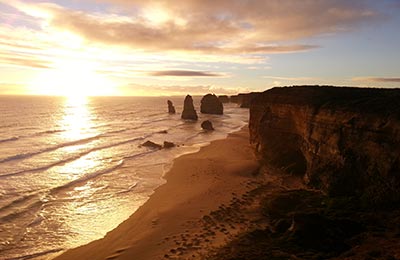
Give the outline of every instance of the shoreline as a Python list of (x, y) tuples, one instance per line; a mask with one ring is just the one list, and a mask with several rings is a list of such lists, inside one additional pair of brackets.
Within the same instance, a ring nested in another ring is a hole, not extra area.
[[(198, 233), (203, 227), (198, 223), (209, 213), (216, 210), (223, 204), (227, 204), (236, 196), (240, 196), (249, 190), (249, 183), (254, 180), (253, 174), (258, 170), (259, 166), (249, 142), (248, 130), (246, 126), (237, 132), (231, 133), (224, 139), (213, 141), (208, 145), (200, 148), (198, 152), (184, 155), (174, 159), (172, 166), (164, 176), (166, 183), (157, 188), (147, 201), (125, 221), (101, 239), (80, 247), (68, 250), (54, 258), (58, 260), (69, 259), (133, 259), (165, 259), (190, 252), (204, 253), (201, 249), (202, 244), (216, 246), (222, 243), (226, 238), (215, 235), (201, 239), (194, 239), (194, 243), (186, 243), (190, 234)], [(180, 246), (175, 248), (178, 242)]]

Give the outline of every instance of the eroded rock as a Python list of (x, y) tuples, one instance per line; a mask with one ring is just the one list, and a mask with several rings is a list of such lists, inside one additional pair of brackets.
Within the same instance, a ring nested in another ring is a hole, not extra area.
[(188, 94), (185, 98), (184, 102), (184, 106), (183, 111), (181, 117), (183, 119), (193, 120), (197, 120), (198, 118), (196, 111), (194, 108), (193, 101), (192, 97), (189, 95)]
[(201, 101), (201, 110), (200, 108), (201, 113), (208, 114), (215, 114), (222, 115), (223, 113), (223, 105), (222, 103), (215, 94), (208, 94), (204, 96)]
[(151, 141), (146, 141), (145, 143), (141, 144), (141, 146), (146, 147), (152, 148), (155, 149), (162, 149), (162, 146), (159, 144), (155, 143)]
[(163, 146), (163, 148), (172, 148), (176, 146), (173, 142), (164, 141)]
[(172, 101), (168, 100), (167, 102), (168, 106), (168, 113), (170, 114), (174, 114), (176, 113), (175, 108), (173, 105)]
[(207, 120), (206, 120), (204, 121), (203, 121), (201, 125), (202, 129), (209, 131), (215, 130), (214, 129), (211, 121)]
[(222, 103), (229, 103), (230, 101), (229, 96), (225, 95), (219, 95), (218, 98)]

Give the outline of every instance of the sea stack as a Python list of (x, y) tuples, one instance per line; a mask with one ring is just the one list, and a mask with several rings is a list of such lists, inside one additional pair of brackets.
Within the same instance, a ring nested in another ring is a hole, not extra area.
[(168, 113), (170, 114), (174, 114), (176, 113), (175, 108), (173, 105), (172, 101), (168, 100), (167, 102), (168, 106)]
[(201, 101), (201, 113), (208, 114), (213, 114), (222, 115), (223, 113), (223, 105), (222, 103), (215, 94), (208, 94), (204, 96)]
[(193, 120), (197, 120), (198, 118), (196, 111), (194, 108), (193, 101), (192, 97), (189, 95), (188, 94), (185, 98), (184, 102), (184, 106), (183, 111), (181, 117), (183, 119)]
[(219, 98), (219, 100), (223, 103), (229, 103), (230, 102), (229, 97), (230, 96), (225, 95), (221, 95), (217, 97)]
[(204, 121), (203, 121), (201, 125), (202, 129), (209, 131), (213, 131), (214, 129), (211, 121), (207, 120), (206, 120)]

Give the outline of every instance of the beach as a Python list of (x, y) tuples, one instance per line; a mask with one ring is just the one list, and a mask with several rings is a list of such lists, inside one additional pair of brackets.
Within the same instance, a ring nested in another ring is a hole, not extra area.
[(253, 151), (249, 144), (248, 127), (244, 128), (238, 132), (229, 135), (226, 139), (214, 141), (196, 153), (182, 156), (174, 160), (171, 170), (165, 175), (166, 183), (155, 190), (147, 202), (138, 209), (132, 216), (106, 235), (104, 238), (74, 249), (69, 250), (56, 258), (57, 260), (72, 259), (140, 259), (195, 258), (207, 252), (209, 248), (224, 243), (228, 236), (228, 229), (216, 233), (204, 227), (204, 221), (210, 213), (215, 211), (249, 191), (259, 167)]
[[(134, 97), (92, 97), (78, 101), (60, 97), (16, 97), (8, 96), (0, 98), (0, 110), (4, 111), (1, 123), (0, 142), (0, 259), (30, 258), (41, 259), (51, 259), (53, 254), (77, 247), (102, 238), (136, 211), (165, 180), (162, 178), (171, 167), (174, 159), (186, 154), (197, 152), (200, 148), (215, 140), (226, 138), (227, 135), (240, 129), (248, 122), (248, 110), (239, 108), (236, 104), (225, 104), (224, 115), (200, 114), (198, 122), (182, 121), (180, 113), (170, 114), (166, 112), (166, 106), (158, 105), (166, 102), (165, 97), (138, 98)], [(161, 145), (166, 141), (175, 145), (174, 149), (156, 149), (141, 145), (149, 141)], [(215, 131), (203, 131), (200, 122), (205, 120), (212, 121)], [(183, 98), (176, 97), (171, 98), (178, 112), (182, 110)], [(194, 97), (196, 106), (200, 101), (200, 97)], [(20, 113), (22, 107), (31, 113)]]

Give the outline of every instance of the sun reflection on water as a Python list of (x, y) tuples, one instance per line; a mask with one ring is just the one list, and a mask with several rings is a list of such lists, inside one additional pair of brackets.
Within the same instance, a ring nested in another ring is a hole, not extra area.
[[(147, 198), (148, 194), (144, 192), (135, 195), (130, 192), (138, 181), (133, 173), (128, 174), (124, 168), (120, 167), (122, 164), (120, 147), (109, 146), (113, 140), (109, 140), (107, 135), (102, 135), (104, 130), (101, 126), (105, 123), (100, 114), (93, 109), (93, 98), (71, 96), (65, 99), (62, 112), (57, 125), (64, 130), (56, 135), (60, 138), (62, 148), (59, 153), (60, 158), (73, 158), (52, 168), (51, 172), (56, 188), (52, 192), (50, 197), (52, 202), (46, 205), (46, 216), (52, 216), (46, 219), (45, 229), (56, 229), (58, 233), (63, 235), (59, 237), (59, 243), (66, 248), (76, 247), (102, 237), (131, 215)], [(134, 181), (135, 185), (131, 186)]]
[(67, 180), (73, 180), (91, 172), (95, 171), (103, 167), (103, 162), (101, 154), (97, 151), (90, 152), (90, 150), (97, 145), (96, 137), (100, 134), (96, 129), (93, 120), (95, 117), (92, 113), (90, 106), (90, 100), (86, 97), (82, 96), (82, 97), (71, 96), (66, 98), (64, 106), (64, 114), (59, 123), (61, 128), (64, 130), (61, 134), (61, 139), (69, 144), (62, 149), (72, 155), (73, 154), (80, 155), (76, 159), (59, 167), (59, 172), (66, 173)]
[(81, 96), (83, 97), (67, 97), (65, 102), (64, 111), (64, 115), (60, 123), (62, 128), (65, 130), (62, 135), (62, 137), (70, 141), (78, 140), (89, 137), (97, 133), (95, 131), (93, 128), (92, 115), (89, 109), (89, 101), (87, 97)]

